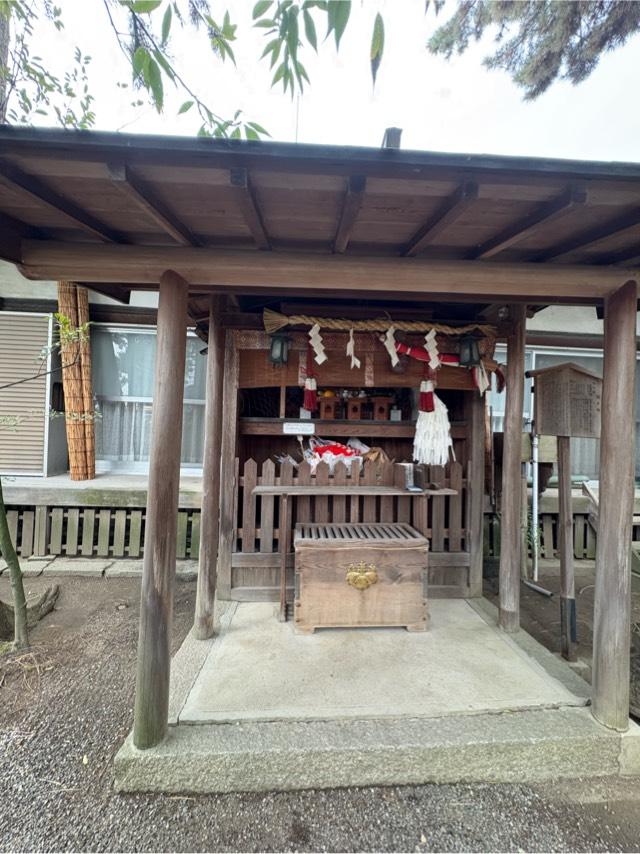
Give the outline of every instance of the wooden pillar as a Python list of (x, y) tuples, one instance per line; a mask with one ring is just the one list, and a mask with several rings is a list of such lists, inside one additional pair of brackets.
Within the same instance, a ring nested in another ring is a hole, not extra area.
[(614, 730), (625, 731), (628, 727), (630, 663), (630, 558), (634, 493), (635, 443), (635, 388), (637, 289), (635, 281), (629, 281), (605, 301), (604, 344), (604, 363), (600, 455), (598, 536), (597, 540), (593, 651), (592, 712), (597, 721)]
[(467, 467), (467, 478), (468, 502), (467, 506), (468, 550), (470, 554), (469, 579), (469, 596), (474, 597), (482, 597), (483, 547), (483, 521), (485, 486), (485, 420), (486, 406), (485, 399), (474, 390), (470, 395), (466, 409), (466, 414), (469, 432), (469, 459)]
[(141, 600), (136, 693), (133, 741), (138, 749), (151, 748), (162, 741), (167, 732), (170, 664), (170, 646), (175, 568), (185, 363), (188, 285), (180, 276), (168, 270), (160, 279), (154, 390)]
[(218, 565), (218, 596), (222, 599), (230, 599), (231, 595), (232, 553), (234, 549), (234, 533), (237, 521), (236, 494), (237, 487), (235, 462), (237, 451), (237, 438), (238, 424), (237, 420), (239, 377), (239, 361), (234, 330), (226, 330), (223, 381), (221, 473), (219, 554)]
[(202, 640), (212, 637), (214, 633), (213, 622), (219, 540), (220, 472), (222, 432), (222, 400), (224, 349), (223, 335), (219, 325), (220, 298), (212, 295), (210, 299), (207, 364), (204, 443), (199, 563), (193, 635)]
[(526, 309), (525, 304), (512, 304), (508, 310), (513, 329), (507, 340), (506, 398), (502, 472), (501, 521), (501, 547), (499, 577), (499, 625), (505, 632), (515, 632), (519, 629), (520, 613), (520, 566), (521, 560), (520, 519), (522, 498), (521, 471), (523, 416)]
[(573, 563), (573, 522), (571, 484), (570, 438), (566, 436), (557, 436), (558, 465), (559, 507), (558, 534), (560, 563), (560, 609), (561, 631), (561, 649), (563, 657), (569, 661), (577, 661), (576, 633), (577, 629), (574, 568)]

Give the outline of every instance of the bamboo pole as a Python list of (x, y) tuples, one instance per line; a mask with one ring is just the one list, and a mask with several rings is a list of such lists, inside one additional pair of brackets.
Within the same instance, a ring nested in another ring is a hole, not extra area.
[(605, 301), (604, 352), (599, 487), (599, 518), (596, 554), (596, 572), (594, 614), (592, 712), (597, 721), (614, 730), (626, 731), (629, 725), (630, 661), (630, 564), (634, 494), (635, 444), (635, 393), (637, 286), (635, 281), (629, 281)]
[(176, 549), (186, 343), (188, 284), (176, 273), (167, 270), (160, 278), (154, 392), (151, 431), (151, 440), (138, 651), (137, 678), (133, 741), (138, 749), (147, 749), (159, 744), (166, 735), (168, 723), (170, 653)]
[(221, 462), (224, 343), (224, 334), (219, 325), (220, 298), (210, 296), (207, 365), (205, 415), (205, 433), (203, 463), (200, 548), (195, 615), (193, 633), (195, 637), (202, 640), (212, 637), (214, 632), (213, 618), (217, 576), (217, 563), (219, 547), (220, 473)]
[(509, 316), (513, 323), (512, 332), (507, 339), (507, 367), (502, 476), (501, 517), (501, 547), (499, 577), (499, 625), (504, 631), (512, 633), (519, 629), (520, 617), (520, 607), (521, 505), (522, 501), (521, 472), (523, 414), (526, 305), (513, 303), (509, 308)]
[[(84, 399), (78, 339), (66, 340), (61, 336), (60, 356), (63, 367), (62, 374), (65, 403), (65, 420), (69, 459), (70, 476), (72, 480), (83, 480), (87, 478), (87, 471), (85, 447), (85, 433), (83, 416), (84, 410)], [(77, 289), (74, 283), (61, 280), (58, 284), (58, 301), (59, 313), (67, 318), (72, 329), (78, 327)]]
[[(92, 480), (95, 476), (95, 418), (93, 398), (91, 351), (90, 339), (87, 326), (87, 331), (81, 338), (79, 346), (80, 371), (81, 375), (83, 403), (83, 420), (86, 468), (86, 477)], [(89, 311), (88, 292), (86, 288), (76, 285), (77, 302), (78, 328), (89, 323)]]

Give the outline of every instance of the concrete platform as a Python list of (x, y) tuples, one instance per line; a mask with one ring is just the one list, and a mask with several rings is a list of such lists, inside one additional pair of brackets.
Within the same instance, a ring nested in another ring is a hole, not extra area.
[(483, 600), (438, 600), (431, 603), (431, 631), (411, 634), (402, 629), (322, 630), (311, 636), (295, 635), (292, 624), (278, 623), (275, 605), (268, 603), (227, 603), (219, 613), (219, 637), (203, 643), (188, 637), (173, 661), (169, 738), (158, 748), (138, 752), (129, 738), (116, 757), (116, 787), (122, 791), (235, 791), (453, 781), (525, 781), (618, 774), (640, 774), (640, 729), (633, 724), (624, 737), (595, 723), (588, 708), (589, 686), (568, 667), (523, 632), (508, 637), (497, 628), (495, 608)]

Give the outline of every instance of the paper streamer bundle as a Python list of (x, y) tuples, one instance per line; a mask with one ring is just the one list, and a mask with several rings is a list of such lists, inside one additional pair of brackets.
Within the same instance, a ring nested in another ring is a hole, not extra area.
[(445, 465), (449, 458), (449, 450), (452, 445), (447, 407), (434, 392), (434, 382), (425, 379), (420, 385), (420, 409), (416, 425), (413, 456), (415, 462), (430, 465)]
[(356, 357), (355, 352), (355, 348), (354, 331), (352, 328), (349, 332), (349, 336), (347, 345), (346, 350), (346, 354), (350, 359), (350, 365), (351, 369), (355, 368), (359, 369), (361, 367), (361, 363), (360, 359)]

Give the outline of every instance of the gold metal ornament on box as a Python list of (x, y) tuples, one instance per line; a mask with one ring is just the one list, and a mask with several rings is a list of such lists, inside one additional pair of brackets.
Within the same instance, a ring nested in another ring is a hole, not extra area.
[(364, 590), (378, 582), (378, 576), (376, 568), (373, 564), (367, 565), (363, 560), (358, 564), (352, 564), (348, 566), (346, 580), (349, 585), (359, 590)]

